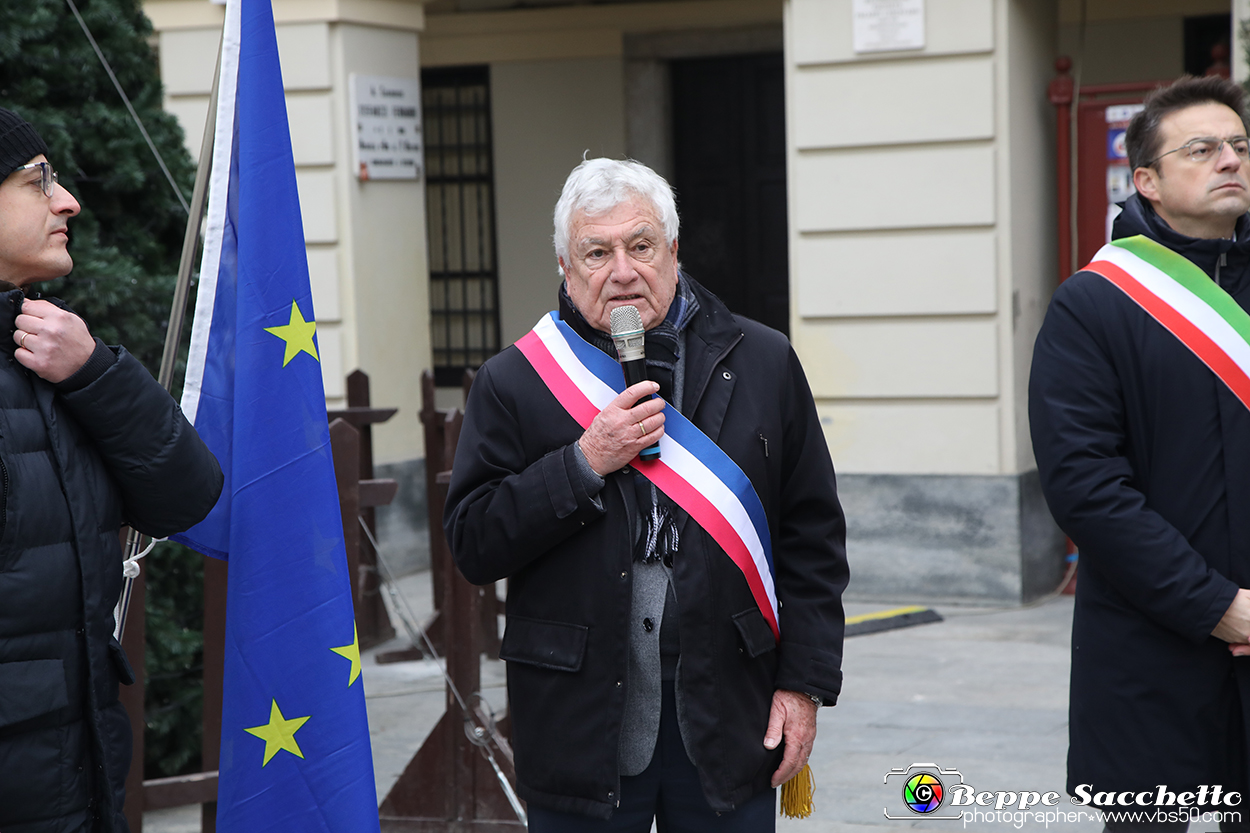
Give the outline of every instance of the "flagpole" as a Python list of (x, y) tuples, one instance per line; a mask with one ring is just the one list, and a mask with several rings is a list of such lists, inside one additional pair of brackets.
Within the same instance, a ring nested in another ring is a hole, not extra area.
[[(216, 63), (194, 186), (181, 254), (177, 281), (173, 297), (158, 377), (158, 381), (168, 392), (171, 388), (184, 320), (185, 312), (207, 199), (207, 184), (211, 172), (215, 135), (218, 92), (221, 68), (222, 45), (219, 41), (219, 51)], [(132, 528), (128, 533), (125, 551), (125, 577), (123, 591), (118, 603), (115, 638), (120, 642), (124, 631), (135, 578), (138, 574), (138, 562), (142, 535)]]
[(177, 283), (173, 298), (158, 380), (167, 390), (171, 389), (175, 363), (185, 316), (185, 311), (206, 202), (208, 177), (211, 171), (215, 134), (218, 89), (220, 77), (221, 44), (215, 68), (209, 105), (200, 152), (200, 156), (181, 256)]

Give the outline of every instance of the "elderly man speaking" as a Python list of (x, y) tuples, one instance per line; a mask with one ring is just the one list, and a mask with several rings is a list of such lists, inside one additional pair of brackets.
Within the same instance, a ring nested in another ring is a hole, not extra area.
[[(555, 248), (562, 276), (558, 311), (483, 366), (471, 391), (454, 466), (444, 525), (456, 560), (466, 578), (480, 584), (510, 578), (502, 656), (507, 662), (518, 791), (529, 803), (531, 831), (649, 831), (655, 818), (661, 831), (766, 831), (775, 829), (775, 788), (803, 768), (815, 739), (817, 706), (833, 704), (841, 688), (842, 593), (848, 581), (844, 525), (832, 464), (803, 370), (783, 334), (730, 312), (721, 301), (679, 270), (677, 205), (667, 182), (636, 162), (592, 158), (571, 172), (555, 210)], [(636, 307), (645, 332), (647, 380), (626, 388), (611, 336), (611, 313), (622, 306)], [(659, 441), (663, 457), (642, 462), (638, 454)]]

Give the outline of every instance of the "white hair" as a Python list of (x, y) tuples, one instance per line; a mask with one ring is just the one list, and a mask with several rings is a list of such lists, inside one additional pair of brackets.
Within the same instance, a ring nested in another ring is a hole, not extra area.
[(579, 214), (591, 217), (607, 214), (617, 206), (634, 198), (640, 198), (650, 203), (662, 225), (666, 247), (678, 240), (679, 224), (677, 208), (672, 188), (665, 179), (648, 167), (636, 161), (596, 158), (583, 160), (568, 176), (554, 210), (554, 246), (558, 258), (568, 262), (570, 233), (573, 219)]

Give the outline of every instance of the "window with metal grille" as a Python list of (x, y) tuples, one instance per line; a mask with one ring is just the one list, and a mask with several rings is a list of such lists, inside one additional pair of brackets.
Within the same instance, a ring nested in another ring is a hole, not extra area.
[(435, 381), (438, 386), (459, 386), (465, 368), (476, 368), (500, 349), (491, 132), (488, 67), (427, 69), (422, 72), (427, 214), (431, 300), (431, 333)]

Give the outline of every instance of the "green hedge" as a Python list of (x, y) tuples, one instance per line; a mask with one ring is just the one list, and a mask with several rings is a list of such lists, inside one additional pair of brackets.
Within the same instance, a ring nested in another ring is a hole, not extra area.
[(167, 542), (158, 545), (144, 560), (144, 575), (147, 589), (146, 606), (145, 777), (156, 777), (200, 771), (201, 723), (203, 696), (203, 556), (183, 546)]

